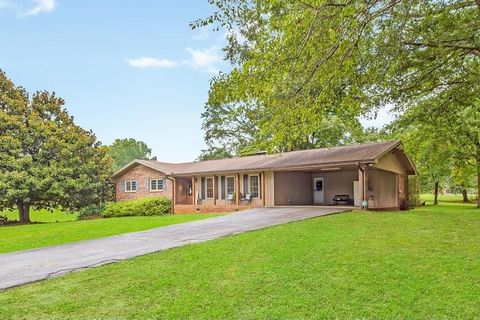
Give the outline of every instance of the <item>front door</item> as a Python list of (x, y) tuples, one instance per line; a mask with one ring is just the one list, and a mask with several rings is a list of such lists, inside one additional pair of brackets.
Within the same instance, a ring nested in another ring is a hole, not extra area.
[(314, 204), (320, 204), (324, 203), (324, 178), (314, 178), (314, 198), (313, 200)]

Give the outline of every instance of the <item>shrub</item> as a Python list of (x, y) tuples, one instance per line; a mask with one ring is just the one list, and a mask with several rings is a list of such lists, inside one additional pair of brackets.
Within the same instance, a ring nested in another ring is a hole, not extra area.
[(102, 217), (102, 214), (105, 208), (105, 203), (100, 203), (102, 204), (96, 204), (90, 205), (80, 210), (80, 211), (77, 217), (77, 220), (87, 220), (96, 219)]
[(8, 222), (8, 217), (3, 215), (0, 215), (0, 225), (6, 225)]
[(146, 198), (134, 200), (112, 203), (108, 203), (105, 208), (102, 214), (103, 217), (110, 217), (133, 216), (144, 216), (161, 215), (170, 214), (172, 205), (170, 199), (163, 197), (157, 197), (153, 198)]

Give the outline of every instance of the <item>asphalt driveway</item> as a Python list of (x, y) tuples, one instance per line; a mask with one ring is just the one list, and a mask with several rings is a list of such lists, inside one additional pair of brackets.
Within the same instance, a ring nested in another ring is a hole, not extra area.
[(31, 250), (0, 254), (0, 289), (7, 288), (41, 280), (81, 269), (92, 267), (188, 244), (202, 242), (217, 238), (286, 223), (340, 212), (346, 210), (341, 208), (309, 207), (286, 208), (262, 208), (254, 209), (219, 217), (157, 228), (139, 232), (130, 233), (80, 242)]

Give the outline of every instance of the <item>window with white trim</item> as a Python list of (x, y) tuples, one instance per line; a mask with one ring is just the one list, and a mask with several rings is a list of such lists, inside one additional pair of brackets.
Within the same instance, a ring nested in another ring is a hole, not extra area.
[(164, 189), (164, 180), (162, 179), (151, 179), (150, 182), (150, 191), (163, 191)]
[(259, 196), (259, 176), (257, 175), (251, 175), (249, 178), (249, 187), (250, 193), (252, 198), (258, 198)]
[(226, 195), (233, 195), (235, 192), (235, 178), (232, 176), (227, 176), (226, 179)]
[(206, 198), (213, 198), (213, 178), (211, 177), (207, 177), (206, 180)]
[(135, 181), (125, 181), (125, 192), (136, 192), (137, 190), (137, 182)]

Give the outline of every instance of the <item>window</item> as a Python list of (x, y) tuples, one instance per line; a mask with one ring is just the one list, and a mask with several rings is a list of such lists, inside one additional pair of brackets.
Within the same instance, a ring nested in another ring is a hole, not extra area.
[(226, 177), (226, 192), (227, 196), (229, 195), (233, 195), (235, 192), (235, 178), (232, 176), (228, 176), (230, 177)]
[(164, 189), (164, 180), (162, 179), (151, 179), (150, 182), (150, 191), (163, 191)]
[(250, 179), (250, 183), (249, 187), (251, 196), (253, 198), (258, 198), (259, 196), (259, 176), (257, 175), (253, 175), (249, 177)]
[(136, 192), (137, 190), (137, 182), (135, 181), (125, 181), (125, 192)]
[(206, 178), (206, 198), (213, 198), (213, 178), (209, 177), (210, 178)]

